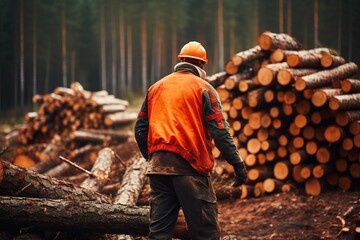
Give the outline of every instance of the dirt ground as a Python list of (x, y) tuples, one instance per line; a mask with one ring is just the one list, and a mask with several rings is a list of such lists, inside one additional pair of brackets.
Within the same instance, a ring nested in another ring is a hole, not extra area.
[[(257, 198), (230, 200), (219, 202), (219, 219), (222, 230), (222, 236), (230, 236), (225, 239), (360, 239), (359, 235), (355, 235), (355, 228), (360, 226), (360, 191), (354, 191), (352, 192), (330, 192), (324, 193), (319, 196), (310, 196), (299, 193), (286, 193), (274, 194)], [(342, 232), (342, 224), (340, 219), (345, 219), (345, 226), (351, 230), (348, 233)]]

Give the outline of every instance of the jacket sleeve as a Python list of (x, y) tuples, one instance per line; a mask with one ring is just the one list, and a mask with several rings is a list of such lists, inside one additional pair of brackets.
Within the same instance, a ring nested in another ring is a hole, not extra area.
[(140, 151), (145, 159), (148, 159), (148, 151), (147, 144), (149, 125), (148, 116), (147, 97), (146, 97), (142, 105), (140, 112), (139, 112), (135, 126), (135, 138)]
[(243, 162), (232, 137), (228, 131), (229, 127), (228, 122), (224, 118), (222, 114), (222, 108), (217, 92), (211, 85), (209, 90), (203, 92), (202, 100), (203, 102), (203, 111), (207, 125), (213, 139), (214, 139), (215, 145), (219, 150), (224, 158), (232, 165), (236, 165)]

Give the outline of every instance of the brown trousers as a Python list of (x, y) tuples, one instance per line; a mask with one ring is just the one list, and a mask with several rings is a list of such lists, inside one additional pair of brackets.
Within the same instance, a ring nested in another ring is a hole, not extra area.
[(194, 176), (176, 175), (149, 175), (151, 191), (150, 208), (150, 223), (148, 239), (171, 239), (173, 234), (180, 206), (184, 213), (190, 234), (192, 239), (197, 240), (216, 240), (220, 239), (220, 230), (217, 218), (218, 212), (215, 193), (209, 177), (198, 175)]

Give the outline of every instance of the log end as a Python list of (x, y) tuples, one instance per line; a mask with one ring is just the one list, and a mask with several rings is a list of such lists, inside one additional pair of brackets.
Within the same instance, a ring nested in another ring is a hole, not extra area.
[(295, 88), (297, 91), (301, 91), (305, 90), (305, 89), (307, 86), (306, 81), (301, 78), (297, 78), (295, 82)]
[(269, 178), (265, 180), (263, 184), (265, 192), (272, 193), (270, 192), (274, 192), (276, 185), (274, 179)]
[(257, 76), (258, 76), (258, 80), (261, 85), (263, 86), (267, 86), (271, 84), (274, 78), (274, 76), (273, 71), (268, 68), (264, 67), (260, 69)]
[(338, 126), (332, 125), (327, 127), (324, 134), (325, 138), (329, 143), (333, 143), (337, 142), (341, 139), (342, 135), (342, 131), (341, 130)]
[(230, 60), (225, 64), (224, 68), (225, 72), (229, 74), (229, 75), (233, 75), (237, 73), (238, 71), (238, 67), (234, 64), (232, 60)]
[(260, 49), (267, 50), (271, 49), (272, 45), (273, 45), (271, 37), (266, 33), (268, 32), (266, 32), (262, 34), (258, 37), (258, 45), (262, 48)]
[(307, 180), (305, 184), (305, 192), (309, 195), (317, 196), (320, 195), (321, 191), (322, 191), (321, 186), (321, 185), (318, 179), (312, 178), (308, 180)]
[(279, 70), (279, 71), (277, 75), (277, 80), (280, 85), (285, 86), (291, 83), (292, 79), (292, 76), (290, 72), (286, 69), (283, 69)]
[(333, 63), (333, 58), (331, 54), (324, 53), (321, 58), (320, 63), (322, 67), (327, 68), (331, 67)]
[(287, 57), (287, 64), (291, 67), (293, 68), (296, 67), (300, 64), (300, 59), (299, 55), (295, 54), (289, 54)]
[(289, 169), (288, 165), (284, 162), (277, 162), (274, 167), (274, 175), (276, 179), (281, 180), (285, 180), (289, 175)]
[(341, 88), (344, 93), (348, 93), (350, 92), (352, 88), (352, 84), (350, 80), (346, 79), (342, 81), (341, 84)]
[(234, 55), (231, 60), (232, 60), (232, 61), (235, 66), (239, 66), (243, 63), (243, 59), (242, 57), (238, 55)]
[(311, 99), (312, 104), (317, 107), (321, 107), (325, 105), (327, 101), (328, 98), (327, 97), (326, 93), (320, 90), (318, 90), (314, 92)]

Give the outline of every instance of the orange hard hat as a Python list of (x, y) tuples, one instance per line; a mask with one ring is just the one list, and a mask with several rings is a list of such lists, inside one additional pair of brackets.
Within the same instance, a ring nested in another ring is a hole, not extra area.
[(208, 62), (206, 51), (204, 47), (198, 42), (194, 41), (191, 41), (183, 46), (178, 56), (178, 60), (180, 60), (183, 58), (188, 58), (197, 59), (207, 64)]

